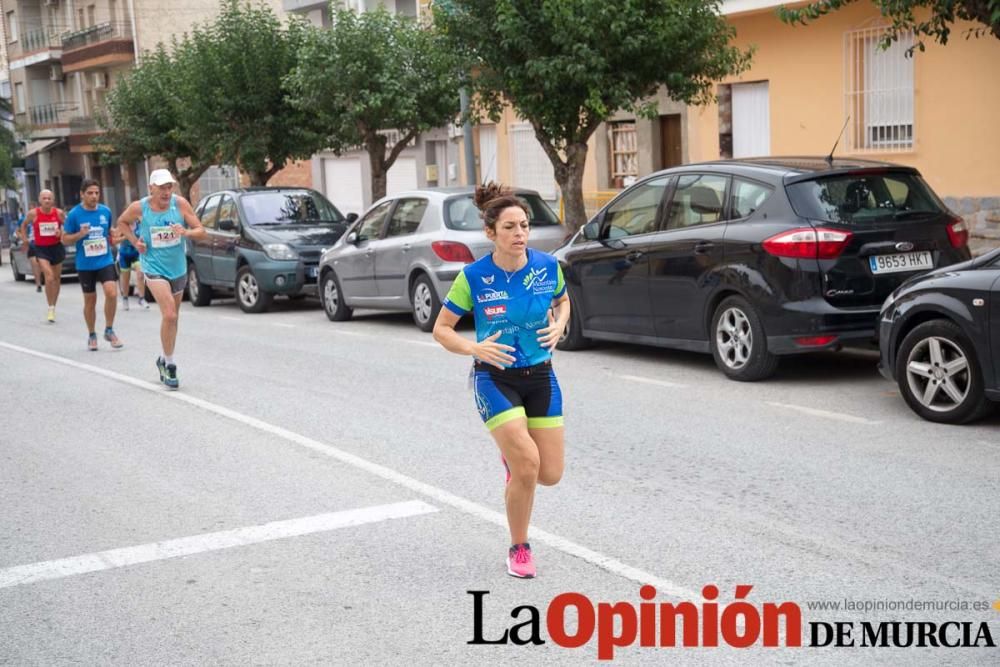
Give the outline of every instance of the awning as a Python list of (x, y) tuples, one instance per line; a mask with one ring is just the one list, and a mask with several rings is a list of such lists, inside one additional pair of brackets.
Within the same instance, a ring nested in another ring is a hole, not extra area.
[(28, 157), (37, 153), (42, 152), (52, 147), (63, 140), (62, 138), (57, 138), (53, 139), (45, 139), (32, 141), (27, 143), (23, 151), (22, 157)]

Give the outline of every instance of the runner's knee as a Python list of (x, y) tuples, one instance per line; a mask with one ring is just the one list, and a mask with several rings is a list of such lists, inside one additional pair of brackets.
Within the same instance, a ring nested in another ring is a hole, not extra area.
[(540, 467), (537, 480), (540, 485), (547, 486), (554, 486), (560, 481), (563, 473), (563, 466), (547, 465), (549, 466)]

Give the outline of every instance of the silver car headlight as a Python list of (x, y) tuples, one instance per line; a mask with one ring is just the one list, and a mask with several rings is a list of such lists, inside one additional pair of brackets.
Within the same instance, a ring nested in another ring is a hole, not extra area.
[(279, 243), (263, 244), (264, 251), (268, 258), (275, 260), (297, 260), (300, 256), (291, 247), (286, 244)]

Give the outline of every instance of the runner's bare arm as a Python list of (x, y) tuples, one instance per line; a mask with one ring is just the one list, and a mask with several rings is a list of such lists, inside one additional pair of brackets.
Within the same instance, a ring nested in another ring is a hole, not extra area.
[(554, 300), (551, 308), (548, 314), (548, 321), (547, 326), (542, 328), (537, 331), (539, 344), (552, 351), (561, 337), (570, 318), (570, 302), (567, 291), (562, 294), (559, 298)]
[(118, 218), (116, 225), (117, 231), (125, 238), (129, 240), (132, 245), (139, 249), (140, 245), (144, 248), (144, 244), (136, 236), (132, 229), (132, 225), (141, 218), (142, 206), (141, 202), (137, 201), (129, 205)]
[(179, 232), (183, 236), (197, 240), (202, 240), (207, 236), (207, 232), (202, 225), (189, 202), (184, 197), (177, 197), (178, 208), (182, 215), (184, 220), (188, 227)]
[(468, 355), (502, 369), (504, 365), (513, 363), (516, 359), (506, 352), (515, 350), (511, 346), (495, 342), (503, 332), (498, 332), (478, 343), (468, 339), (456, 332), (455, 327), (461, 317), (447, 308), (442, 308), (439, 313), (433, 329), (433, 338), (448, 351), (461, 355)]
[(29, 225), (33, 224), (35, 216), (34, 208), (25, 215), (24, 220), (21, 225), (19, 231), (21, 237), (24, 243), (28, 244), (28, 235), (27, 230)]
[(63, 233), (62, 242), (65, 244), (72, 244), (89, 234), (89, 224), (86, 228), (81, 224), (79, 231), (73, 233), (65, 232)]

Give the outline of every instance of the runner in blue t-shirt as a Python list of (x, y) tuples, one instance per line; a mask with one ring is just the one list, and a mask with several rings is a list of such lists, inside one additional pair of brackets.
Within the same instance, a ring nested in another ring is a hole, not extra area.
[(116, 287), (118, 278), (112, 247), (112, 213), (108, 207), (100, 203), (101, 188), (98, 181), (86, 178), (81, 185), (81, 202), (68, 212), (63, 228), (63, 240), (65, 244), (76, 243), (76, 267), (84, 298), (84, 316), (88, 331), (88, 350), (95, 351), (99, 348), (95, 330), (96, 320), (96, 285), (100, 282), (104, 296), (105, 327), (103, 337), (115, 349), (124, 346), (113, 330), (117, 301)]
[[(496, 244), (494, 252), (465, 267), (453, 283), (434, 326), (434, 338), (450, 352), (474, 356), (473, 380), (478, 411), (502, 453), (507, 483), (505, 498), (512, 544), (507, 553), (507, 572), (515, 577), (532, 578), (537, 573), (527, 537), (536, 484), (555, 485), (562, 476), (564, 464), (564, 434), (561, 390), (551, 365), (551, 352), (570, 318), (570, 305), (560, 266), (553, 256), (528, 248), (529, 223), (527, 206), (508, 189), (494, 183), (476, 188), (475, 201), (484, 219), (486, 235)], [(462, 315), (473, 312), (476, 326), (476, 342), (469, 341), (454, 330)]]

